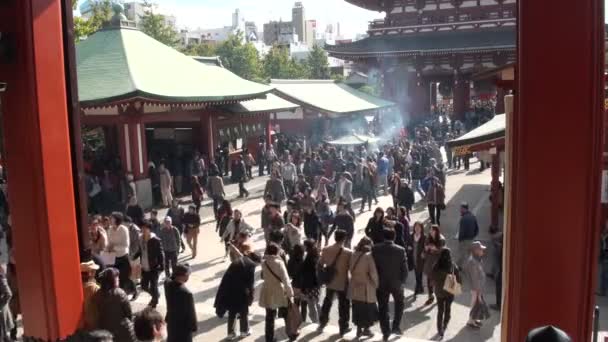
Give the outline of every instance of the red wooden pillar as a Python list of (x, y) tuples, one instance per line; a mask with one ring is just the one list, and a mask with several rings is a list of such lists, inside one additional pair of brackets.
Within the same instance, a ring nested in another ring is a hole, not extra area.
[(71, 152), (69, 132), (62, 26), (61, 0), (42, 0), (38, 1), (5, 1), (0, 4), (0, 31), (14, 36), (14, 58), (6, 64), (0, 64), (0, 80), (8, 84), (2, 105), (6, 152), (5, 164), (9, 172), (9, 198), (12, 214), (14, 250), (18, 270), (18, 278), (25, 336), (54, 341), (72, 334), (77, 329), (82, 307), (82, 288), (80, 279), (74, 185), (72, 174)]
[(515, 111), (511, 125), (512, 160), (508, 164), (512, 179), (508, 203), (509, 207), (506, 256), (508, 261), (507, 275), (508, 279), (503, 341), (523, 341), (529, 330), (540, 325), (553, 324), (563, 329), (576, 341), (589, 341), (591, 337), (592, 315), (596, 282), (600, 224), (599, 220), (600, 182), (603, 125), (602, 118), (604, 55), (604, 0), (579, 0), (574, 7), (570, 0), (553, 0), (551, 4), (551, 19), (561, 25), (549, 25), (537, 19), (547, 14), (547, 3), (542, 1), (519, 1), (518, 6), (518, 49), (516, 78), (517, 90)]
[(460, 75), (455, 75), (453, 93), (454, 95), (453, 106), (455, 117), (461, 120), (465, 119), (465, 114), (468, 110), (470, 105), (470, 85), (469, 81), (465, 79)]
[(499, 192), (500, 186), (500, 174), (501, 170), (500, 159), (500, 149), (496, 148), (496, 153), (492, 155), (491, 172), (491, 178), (492, 176), (491, 185), (492, 202), (491, 205), (491, 227), (497, 230), (499, 223), (499, 206), (501, 199), (499, 198), (500, 194)]
[(501, 114), (505, 113), (505, 101), (504, 96), (505, 98), (506, 93), (505, 89), (501, 87), (497, 87), (497, 96), (495, 109), (495, 113), (497, 114)]

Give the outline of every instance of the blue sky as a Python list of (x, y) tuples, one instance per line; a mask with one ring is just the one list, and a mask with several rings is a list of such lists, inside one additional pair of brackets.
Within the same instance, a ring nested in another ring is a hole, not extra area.
[[(231, 24), (231, 13), (238, 7), (246, 21), (255, 21), (261, 31), (264, 22), (281, 19), (285, 21), (291, 20), (291, 10), (296, 0), (155, 0), (163, 13), (176, 15), (178, 27), (198, 28), (211, 28), (225, 26)], [(325, 29), (326, 25), (340, 22), (341, 30), (346, 36), (353, 36), (358, 33), (362, 33), (366, 31), (368, 21), (383, 17), (380, 13), (365, 10), (350, 4), (343, 0), (302, 0), (306, 13), (306, 19), (310, 20), (315, 19), (318, 23), (318, 27)]]

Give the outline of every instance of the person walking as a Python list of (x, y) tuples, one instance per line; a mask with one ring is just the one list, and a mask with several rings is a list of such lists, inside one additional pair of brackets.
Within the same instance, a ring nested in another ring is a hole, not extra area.
[(223, 180), (218, 171), (213, 168), (208, 180), (209, 186), (209, 195), (213, 201), (213, 211), (217, 220), (218, 214), (218, 210), (220, 205), (223, 201), (226, 195), (225, 193)]
[[(395, 231), (392, 229), (383, 229), (384, 242), (375, 244), (372, 249), (372, 253), (378, 274), (379, 284), (377, 292), (380, 324), (384, 341), (388, 341), (391, 334), (401, 336), (402, 334), (400, 327), (404, 309), (404, 292), (406, 279), (408, 274), (406, 253), (404, 248), (395, 244)], [(393, 322), (391, 327), (389, 315), (389, 299), (392, 295), (395, 307)]]
[(471, 292), (471, 309), (467, 326), (478, 330), (482, 326), (482, 322), (486, 317), (481, 313), (488, 310), (477, 310), (481, 307), (487, 307), (483, 294), (484, 294), (486, 274), (483, 267), (483, 263), (482, 259), (486, 250), (486, 246), (479, 241), (474, 241), (471, 245), (471, 253), (464, 267), (464, 270), (469, 280)]
[(280, 206), (282, 202), (286, 199), (286, 195), (285, 190), (283, 183), (278, 174), (278, 172), (273, 172), (270, 179), (267, 181), (264, 192), (264, 196), (270, 195), (273, 201)]
[(302, 225), (302, 219), (299, 211), (295, 210), (291, 214), (289, 223), (284, 227), (285, 243), (285, 249), (288, 254), (290, 254), (296, 245), (302, 246), (302, 243), (304, 235), (301, 225)]
[(407, 218), (410, 219), (410, 213), (412, 209), (415, 202), (415, 197), (414, 193), (405, 180), (405, 179), (400, 180), (400, 185), (397, 192), (397, 207), (405, 207), (407, 211)]
[(187, 212), (184, 216), (182, 221), (185, 228), (186, 242), (191, 251), (191, 257), (192, 259), (196, 258), (197, 253), (198, 241), (198, 236), (200, 233), (200, 229), (201, 221), (199, 212), (194, 205), (190, 205)]
[(317, 268), (320, 258), (320, 254), (316, 240), (310, 239), (304, 240), (304, 247), (306, 255), (300, 269), (301, 281), (300, 285), (301, 289), (300, 299), (302, 302), (302, 316), (303, 320), (306, 320), (306, 311), (308, 311), (310, 318), (313, 323), (318, 323), (321, 309), (319, 302), (320, 292), (320, 283), (317, 276)]
[(159, 170), (160, 188), (162, 199), (162, 203), (164, 207), (169, 207), (173, 200), (172, 189), (173, 191), (173, 182), (172, 177), (170, 171), (166, 168), (164, 163), (160, 163)]
[(123, 224), (124, 216), (118, 212), (114, 212), (111, 216), (111, 225), (108, 231), (108, 244), (107, 251), (114, 254), (115, 258), (114, 265), (119, 272), (120, 276), (120, 288), (126, 291), (133, 291), (134, 285), (130, 279), (131, 271), (131, 264), (129, 259), (130, 237), (128, 228)]
[(351, 180), (352, 176), (347, 172), (345, 172), (340, 175), (340, 178), (337, 184), (336, 194), (336, 198), (342, 198), (344, 204), (350, 206), (353, 200), (352, 190), (353, 184)]
[(378, 185), (384, 193), (384, 195), (388, 195), (388, 178), (389, 160), (385, 157), (383, 152), (380, 152), (377, 163), (377, 183)]
[(264, 259), (262, 263), (262, 275), (263, 281), (260, 292), (259, 303), (260, 307), (264, 308), (266, 312), (265, 325), (265, 342), (275, 342), (274, 333), (275, 320), (278, 312), (280, 312), (280, 316), (286, 318), (286, 314), (287, 306), (294, 301), (294, 293), (290, 282), (285, 263), (279, 255), (280, 247), (274, 243), (270, 243), (266, 248)]
[(451, 306), (454, 299), (454, 295), (444, 289), (444, 285), (447, 277), (450, 273), (456, 275), (457, 269), (453, 263), (450, 250), (444, 247), (440, 251), (438, 260), (433, 269), (430, 276), (435, 292), (437, 299), (437, 334), (440, 339), (444, 339), (443, 338), (451, 317)]
[(411, 256), (414, 258), (412, 263), (415, 274), (415, 278), (414, 301), (416, 300), (417, 295), (424, 293), (423, 276), (424, 261), (425, 241), (426, 237), (424, 233), (424, 226), (420, 221), (414, 222), (412, 237), (410, 241), (411, 243), (409, 247), (411, 250)]
[(164, 340), (163, 331), (166, 327), (166, 323), (159, 312), (153, 308), (148, 307), (143, 310), (135, 314), (133, 322), (135, 335), (138, 341), (145, 342), (160, 342)]
[(195, 212), (199, 215), (204, 195), (204, 191), (203, 188), (200, 183), (199, 178), (200, 177), (192, 176), (191, 181), (191, 193), (192, 201), (195, 207)]
[(95, 293), (94, 298), (98, 311), (97, 329), (109, 331), (113, 336), (115, 342), (135, 342), (136, 340), (134, 335), (132, 317), (132, 310), (127, 295), (124, 290), (119, 287), (120, 271), (114, 268), (106, 268), (100, 275), (100, 289)]
[(379, 284), (379, 278), (374, 259), (371, 253), (373, 242), (368, 237), (363, 237), (359, 242), (354, 250), (349, 269), (351, 274), (351, 280), (349, 284), (349, 297), (352, 303), (353, 323), (357, 328), (357, 339), (364, 336), (372, 338), (373, 334), (370, 329), (378, 319), (377, 294), (376, 294)]
[(247, 224), (243, 218), (241, 210), (236, 209), (233, 211), (233, 215), (228, 224), (226, 228), (222, 237), (222, 241), (231, 243), (235, 241), (240, 233), (243, 232), (247, 233), (248, 235), (252, 235), (254, 230), (249, 224)]
[(292, 157), (287, 155), (287, 158), (281, 169), (281, 173), (287, 198), (291, 198), (295, 192), (295, 186), (297, 179), (297, 170), (296, 165), (292, 161)]
[(384, 211), (381, 207), (377, 207), (375, 211), (373, 217), (369, 219), (368, 223), (365, 229), (365, 235), (371, 239), (375, 244), (384, 242), (384, 238), (383, 233), (385, 217), (384, 216)]
[(154, 308), (157, 306), (160, 294), (159, 295), (158, 282), (160, 273), (164, 270), (165, 264), (165, 257), (161, 241), (152, 231), (152, 224), (148, 221), (144, 221), (141, 226), (142, 232), (140, 245), (142, 246), (139, 251), (134, 255), (134, 259), (141, 258), (142, 277), (141, 282), (142, 289), (150, 294), (152, 298), (148, 306)]
[(304, 228), (304, 232), (307, 239), (311, 239), (321, 244), (322, 224), (313, 206), (306, 208), (303, 215)]
[(437, 177), (430, 176), (429, 183), (429, 187), (427, 192), (426, 197), (430, 219), (432, 224), (440, 225), (441, 210), (445, 209), (445, 195), (444, 188)]
[(254, 253), (250, 244), (246, 244), (239, 257), (232, 262), (222, 277), (215, 299), (214, 307), (218, 316), (223, 316), (225, 312), (228, 312), (227, 337), (229, 341), (237, 339), (235, 329), (236, 317), (239, 316), (240, 332), (240, 338), (244, 338), (251, 335), (248, 318), (249, 312), (249, 308), (253, 302), (255, 275), (255, 269), (257, 265), (261, 261), (259, 256)]
[(334, 219), (332, 228), (328, 234), (327, 239), (329, 239), (333, 232), (339, 229), (345, 231), (347, 235), (345, 245), (347, 248), (351, 248), (352, 240), (354, 236), (354, 219), (347, 210), (345, 204), (339, 203), (337, 206), (337, 214)]
[(166, 280), (164, 285), (167, 311), (165, 319), (167, 326), (167, 342), (193, 342), (193, 333), (197, 331), (197, 317), (195, 309), (193, 294), (185, 285), (189, 279), (191, 271), (189, 265), (184, 263), (175, 266), (172, 277)]
[[(79, 327), (84, 330), (88, 331), (97, 329), (98, 319), (98, 308), (95, 302), (95, 295), (100, 288), (95, 278), (95, 274), (99, 269), (101, 267), (92, 260), (84, 262), (80, 263), (80, 270), (83, 286), (83, 308), (81, 320)], [(16, 313), (11, 310), (14, 321), (16, 318)], [(11, 285), (11, 278), (8, 279), (8, 284)]]
[(372, 200), (373, 196), (374, 198), (374, 193), (375, 189), (373, 176), (371, 172), (369, 166), (363, 165), (361, 172), (361, 190), (362, 194), (361, 205), (360, 213), (364, 212), (365, 204), (368, 203), (368, 207), (371, 212)]
[(162, 243), (162, 247), (165, 254), (165, 261), (164, 268), (165, 274), (167, 278), (171, 277), (171, 276), (174, 271), (177, 264), (178, 255), (180, 246), (180, 240), (181, 240), (179, 231), (176, 227), (172, 225), (172, 221), (171, 217), (167, 216), (164, 220), (163, 225), (160, 231), (159, 236)]
[(246, 169), (246, 174), (248, 179), (253, 179), (253, 177), (252, 170), (253, 166), (256, 162), (251, 152), (247, 149), (245, 149), (243, 153), (244, 160)]
[(440, 251), (446, 245), (446, 241), (444, 237), (441, 233), (438, 225), (432, 225), (428, 236), (425, 239), (424, 255), (423, 253), (424, 262), (423, 273), (427, 276), (428, 294), (428, 299), (425, 303), (425, 305), (431, 305), (434, 301), (434, 288), (431, 281), (431, 273), (439, 257)]
[(205, 163), (204, 159), (201, 156), (200, 152), (196, 151), (190, 165), (190, 173), (192, 177), (196, 177), (197, 181), (202, 185), (205, 185), (205, 171), (206, 173)]
[(469, 256), (472, 242), (477, 236), (479, 232), (479, 226), (476, 217), (470, 212), (468, 203), (465, 202), (461, 204), (460, 209), (461, 217), (459, 221), (458, 244), (458, 253), (457, 266), (462, 267)]
[(349, 326), (350, 316), (350, 303), (346, 293), (348, 281), (348, 274), (352, 251), (344, 246), (347, 235), (345, 231), (341, 230), (336, 230), (334, 234), (335, 244), (324, 248), (321, 253), (320, 265), (324, 265), (329, 267), (333, 266), (334, 272), (333, 276), (326, 285), (326, 294), (322, 306), (318, 331), (323, 331), (329, 320), (329, 314), (336, 294), (338, 298), (339, 326), (339, 335), (343, 336), (352, 330)]
[(245, 188), (244, 184), (247, 180), (247, 172), (245, 163), (242, 155), (239, 155), (238, 159), (235, 166), (233, 170), (234, 178), (238, 182), (239, 190), (239, 198), (248, 197), (250, 192)]

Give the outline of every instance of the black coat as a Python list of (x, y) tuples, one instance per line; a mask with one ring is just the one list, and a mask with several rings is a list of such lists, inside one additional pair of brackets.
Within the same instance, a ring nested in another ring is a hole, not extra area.
[(306, 237), (315, 237), (319, 236), (322, 230), (322, 225), (320, 219), (316, 213), (313, 211), (310, 213), (304, 212), (303, 218), (304, 230)]
[(191, 292), (187, 289), (185, 285), (173, 280), (167, 280), (164, 285), (165, 289), (165, 295), (167, 306), (166, 322), (168, 335), (167, 342), (191, 342), (193, 333), (197, 331), (197, 319), (195, 309), (193, 296)]
[(406, 243), (405, 228), (402, 223), (396, 221), (394, 229), (396, 233), (395, 242), (395, 244), (405, 248), (406, 247)]
[(398, 205), (401, 206), (405, 207), (406, 209), (411, 210), (415, 202), (415, 199), (414, 194), (412, 190), (409, 186), (401, 186), (398, 191)]
[[(164, 266), (165, 256), (162, 245), (161, 241), (157, 236), (152, 236), (147, 242), (147, 250), (148, 264), (151, 270), (160, 272), (164, 270)], [(135, 259), (139, 258), (142, 254), (142, 250), (140, 247), (139, 251), (132, 257)], [(143, 245), (143, 238), (142, 243)]]
[(255, 270), (256, 264), (247, 257), (241, 257), (230, 264), (223, 276), (216, 295), (214, 307), (218, 316), (222, 317), (226, 311), (239, 312), (252, 304), (254, 291)]
[(375, 244), (384, 242), (383, 230), (384, 228), (382, 220), (378, 221), (373, 216), (368, 222), (367, 227), (366, 225), (365, 232), (366, 236), (370, 238), (374, 243)]
[(334, 223), (332, 227), (331, 232), (333, 232), (337, 229), (341, 229), (347, 232), (347, 239), (352, 240), (352, 239), (354, 235), (354, 221), (352, 217), (348, 214), (337, 214), (334, 219)]
[(319, 261), (319, 256), (315, 257), (307, 255), (304, 260), (302, 264), (300, 269), (301, 277), (301, 290), (307, 290), (318, 289), (321, 285), (318, 280), (317, 275), (317, 265)]
[(372, 255), (374, 259), (379, 279), (379, 290), (399, 290), (406, 282), (408, 272), (406, 252), (404, 248), (395, 244), (392, 241), (375, 244), (372, 248)]
[(140, 226), (143, 224), (144, 218), (144, 212), (142, 208), (139, 204), (135, 204), (137, 205), (131, 205), (127, 206), (126, 213), (126, 215), (130, 217), (136, 225)]

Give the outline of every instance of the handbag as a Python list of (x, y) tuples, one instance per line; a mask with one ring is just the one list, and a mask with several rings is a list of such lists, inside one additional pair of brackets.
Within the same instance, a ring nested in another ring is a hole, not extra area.
[(470, 316), (472, 319), (481, 321), (490, 318), (490, 311), (488, 306), (484, 298), (480, 295), (478, 300), (476, 302), (471, 311)]
[(289, 302), (287, 309), (287, 315), (285, 324), (286, 334), (291, 340), (296, 339), (300, 332), (299, 329), (302, 323), (302, 316), (299, 307), (294, 302)]
[(452, 272), (447, 275), (444, 282), (443, 289), (444, 290), (454, 296), (458, 296), (458, 295), (462, 294), (462, 287), (460, 283), (458, 282), (457, 277), (455, 273), (455, 268), (456, 267), (452, 266)]
[(334, 279), (337, 272), (336, 267), (335, 267), (338, 260), (344, 248), (340, 248), (340, 250), (334, 260), (330, 265), (326, 265), (326, 264), (320, 266), (317, 271), (317, 276), (321, 284), (328, 284)]

